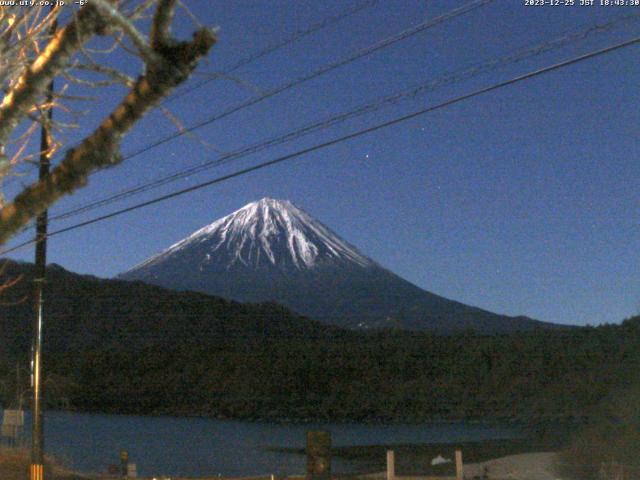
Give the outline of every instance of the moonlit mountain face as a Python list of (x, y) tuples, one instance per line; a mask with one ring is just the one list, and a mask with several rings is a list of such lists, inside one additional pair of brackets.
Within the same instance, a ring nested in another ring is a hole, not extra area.
[(160, 254), (136, 267), (128, 273), (146, 270), (175, 259), (194, 262), (190, 265), (200, 272), (226, 270), (280, 271), (285, 272), (309, 270), (334, 265), (352, 265), (365, 268), (375, 266), (374, 262), (362, 255), (353, 247), (290, 202), (266, 198), (249, 204), (237, 211), (197, 231)]
[(124, 279), (137, 280), (179, 290), (193, 290), (242, 301), (256, 302), (275, 301), (311, 318), (351, 328), (397, 327), (406, 329), (448, 332), (471, 328), (489, 333), (524, 330), (547, 325), (524, 317), (506, 317), (455, 302), (425, 291), (392, 273), (365, 256), (322, 224), (288, 201), (264, 198), (212, 223), (120, 276)]

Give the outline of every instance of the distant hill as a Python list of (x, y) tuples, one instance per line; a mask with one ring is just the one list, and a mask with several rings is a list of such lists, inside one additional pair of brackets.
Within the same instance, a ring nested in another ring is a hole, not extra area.
[[(45, 395), (56, 409), (61, 405), (89, 411), (144, 414), (161, 413), (256, 419), (404, 420), (459, 419), (463, 418), (548, 419), (553, 426), (562, 418), (579, 418), (609, 394), (633, 383), (640, 365), (640, 322), (636, 318), (618, 326), (535, 331), (500, 335), (481, 335), (465, 332), (441, 336), (430, 333), (395, 330), (373, 331), (351, 331), (299, 317), (273, 303), (245, 305), (199, 293), (177, 292), (137, 282), (101, 279), (74, 274), (52, 264), (47, 276), (44, 335)], [(15, 393), (16, 361), (27, 366), (32, 314), (30, 302), (19, 301), (31, 295), (33, 264), (7, 262), (4, 279), (22, 275), (22, 281), (0, 296), (0, 403), (8, 405)]]
[[(47, 267), (47, 282), (45, 292), (46, 318), (45, 333), (46, 337), (45, 350), (56, 352), (112, 349), (116, 350), (178, 345), (194, 347), (206, 347), (237, 338), (248, 340), (254, 339), (303, 337), (307, 338), (330, 337), (350, 334), (335, 327), (330, 327), (301, 317), (274, 303), (244, 304), (195, 292), (177, 292), (139, 282), (104, 279), (72, 273), (55, 264)], [(0, 301), (0, 356), (29, 351), (32, 310), (31, 300), (34, 264), (6, 261), (3, 278), (23, 278), (19, 283), (2, 294)]]
[(143, 263), (120, 275), (121, 279), (135, 279), (173, 289), (198, 291), (236, 300), (254, 302), (273, 301), (314, 319), (348, 328), (396, 328), (447, 333), (469, 329), (484, 333), (503, 333), (555, 327), (551, 324), (524, 317), (509, 317), (459, 303), (423, 290), (376, 263), (311, 216), (288, 201), (264, 198), (208, 225)]

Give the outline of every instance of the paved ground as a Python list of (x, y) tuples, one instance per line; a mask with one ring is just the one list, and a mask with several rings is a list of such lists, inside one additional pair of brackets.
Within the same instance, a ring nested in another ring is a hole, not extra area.
[(514, 455), (509, 456), (476, 464), (466, 465), (464, 471), (466, 478), (473, 479), (475, 475), (481, 477), (486, 470), (489, 479), (520, 480), (558, 480), (561, 478), (554, 473), (554, 465), (556, 458), (556, 454), (552, 452), (543, 452), (541, 453), (530, 453)]

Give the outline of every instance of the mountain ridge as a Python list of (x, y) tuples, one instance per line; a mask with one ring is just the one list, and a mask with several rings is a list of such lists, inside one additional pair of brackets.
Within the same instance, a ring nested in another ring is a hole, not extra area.
[[(208, 240), (218, 233), (222, 240), (211, 249), (216, 252), (223, 242), (228, 240), (227, 247), (236, 246), (227, 269), (233, 266), (236, 260), (248, 267), (252, 256), (256, 263), (254, 267), (258, 268), (263, 264), (262, 259), (267, 259), (273, 266), (278, 266), (274, 250), (270, 244), (270, 238), (282, 232), (277, 228), (285, 226), (287, 231), (286, 246), (290, 258), (285, 260), (285, 265), (290, 264), (299, 269), (313, 267), (317, 258), (328, 257), (338, 260), (348, 260), (362, 266), (368, 266), (376, 264), (372, 260), (358, 252), (356, 248), (346, 242), (325, 226), (315, 220), (288, 200), (277, 200), (266, 197), (259, 201), (250, 203), (238, 210), (207, 225), (155, 255), (130, 269), (127, 273), (152, 265), (159, 259), (178, 252), (199, 242)], [(250, 242), (248, 252), (244, 252), (245, 242)], [(243, 258), (242, 253), (247, 253), (249, 258)], [(317, 245), (324, 247), (321, 251)]]
[(430, 330), (440, 333), (448, 333), (468, 329), (489, 333), (499, 333), (555, 326), (522, 316), (512, 317), (497, 314), (442, 297), (422, 289), (378, 264), (320, 222), (289, 201), (263, 198), (209, 224), (119, 276), (123, 279), (134, 279), (176, 290), (192, 290), (245, 302), (274, 301), (310, 318), (348, 328), (379, 328), (392, 327), (413, 330)]

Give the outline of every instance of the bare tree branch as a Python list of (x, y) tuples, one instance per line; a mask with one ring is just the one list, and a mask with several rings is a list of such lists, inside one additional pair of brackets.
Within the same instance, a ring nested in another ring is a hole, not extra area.
[[(147, 72), (137, 80), (133, 88), (114, 111), (101, 124), (98, 128), (75, 148), (68, 151), (65, 157), (46, 179), (36, 182), (25, 189), (0, 211), (0, 244), (5, 242), (22, 228), (32, 219), (61, 197), (74, 191), (87, 183), (89, 175), (96, 170), (114, 165), (121, 161), (119, 149), (121, 139), (143, 115), (189, 76), (202, 56), (206, 55), (215, 42), (216, 38), (212, 31), (205, 28), (197, 31), (191, 42), (179, 42), (169, 38), (162, 38), (155, 50), (160, 57), (161, 61), (152, 65), (147, 65)], [(160, 15), (156, 35), (161, 31), (167, 32), (165, 23), (166, 15)], [(168, 4), (176, 4), (171, 0), (161, 1), (158, 8)], [(59, 35), (55, 37), (56, 43), (60, 43)], [(66, 55), (66, 61), (70, 55)]]
[(44, 92), (50, 82), (62, 69), (69, 61), (80, 45), (84, 43), (93, 35), (105, 27), (101, 18), (94, 9), (89, 6), (85, 6), (80, 9), (75, 19), (62, 29), (58, 31), (38, 57), (23, 73), (14, 87), (6, 94), (0, 107), (0, 171), (5, 167), (7, 160), (4, 152), (9, 136)]
[(158, 54), (148, 44), (146, 37), (135, 27), (133, 23), (122, 14), (113, 6), (111, 2), (104, 0), (92, 0), (92, 5), (103, 15), (107, 17), (110, 21), (112, 28), (120, 29), (128, 36), (139, 51), (143, 58), (149, 65), (160, 61)]
[(163, 45), (167, 45), (170, 41), (170, 28), (175, 12), (176, 0), (159, 0), (153, 20), (153, 23), (151, 31), (151, 47), (158, 51)]

